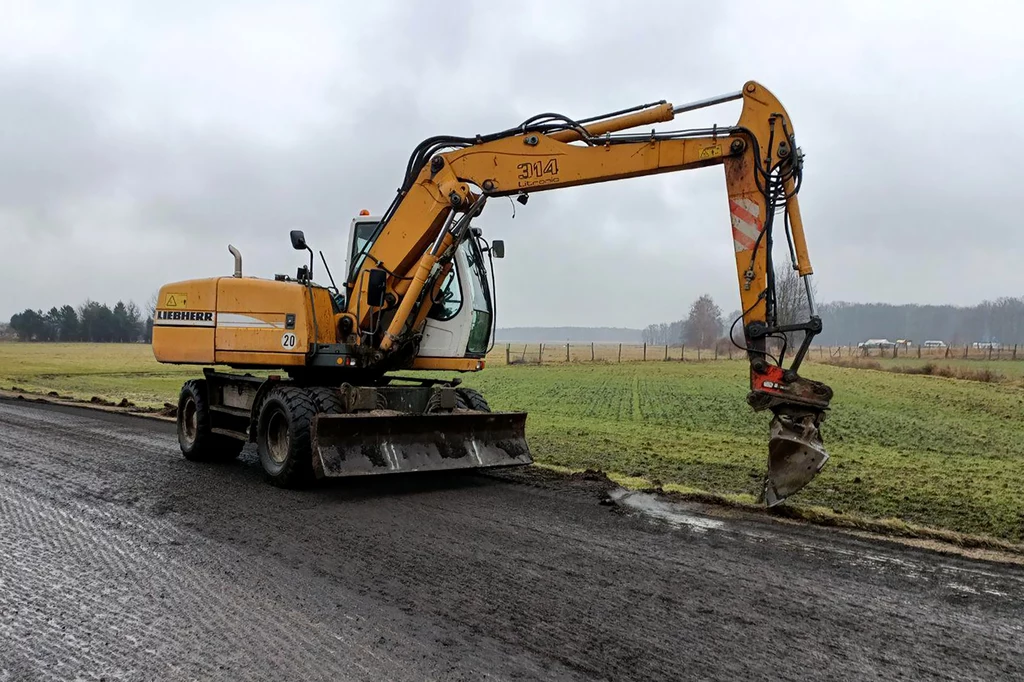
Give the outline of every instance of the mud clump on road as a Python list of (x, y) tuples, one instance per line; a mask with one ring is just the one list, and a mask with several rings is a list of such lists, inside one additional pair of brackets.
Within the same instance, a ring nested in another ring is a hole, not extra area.
[(510, 481), (518, 484), (542, 488), (555, 488), (592, 495), (602, 499), (607, 498), (610, 492), (619, 487), (604, 471), (591, 469), (580, 472), (565, 472), (534, 465), (525, 467), (487, 472), (487, 476)]
[(572, 481), (590, 481), (602, 483), (606, 483), (610, 486), (614, 487), (615, 485), (604, 471), (591, 469), (587, 469), (582, 472), (574, 472), (569, 474), (566, 478)]

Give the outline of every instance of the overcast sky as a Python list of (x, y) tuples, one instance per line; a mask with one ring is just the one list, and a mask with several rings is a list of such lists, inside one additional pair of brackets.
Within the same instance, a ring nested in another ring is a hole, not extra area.
[[(453, 5), (422, 2), (217, 2), (212, 0), (64, 2), (0, 1), (0, 320), (26, 307), (134, 298), (141, 306), (166, 281), (231, 273), (230, 242), (242, 251), (247, 276), (291, 272), (304, 260), (289, 247), (288, 230), (299, 229), (341, 269), (349, 221), (361, 208), (381, 212), (392, 199), (413, 146), (432, 134), (479, 134), (509, 127), (538, 112), (555, 111), (579, 118), (659, 99), (680, 103), (738, 89), (748, 78), (762, 82), (786, 104), (806, 159), (801, 205), (821, 300), (970, 304), (1004, 295), (1024, 295), (1024, 234), (1019, 217), (1024, 176), (1024, 41), (1020, 40), (1021, 3), (745, 2), (472, 2)], [(726, 312), (739, 307), (724, 177), (718, 168), (536, 194), (526, 207), (493, 200), (477, 222), (489, 237), (506, 240), (506, 259), (498, 263), (499, 325), (599, 325), (635, 327), (680, 318), (694, 297), (708, 291)], [(673, 125), (733, 124), (740, 110), (737, 103), (681, 117)]]

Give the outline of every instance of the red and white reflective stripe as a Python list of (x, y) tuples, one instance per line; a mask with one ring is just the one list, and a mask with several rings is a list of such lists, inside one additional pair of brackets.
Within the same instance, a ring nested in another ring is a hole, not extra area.
[(752, 250), (759, 235), (763, 228), (763, 222), (759, 220), (760, 208), (756, 202), (749, 199), (741, 198), (739, 199), (730, 199), (730, 209), (735, 251), (739, 252)]

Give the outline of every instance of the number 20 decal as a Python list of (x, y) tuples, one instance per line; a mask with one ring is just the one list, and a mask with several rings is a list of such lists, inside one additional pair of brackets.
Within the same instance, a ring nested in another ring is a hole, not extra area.
[(281, 344), (284, 349), (289, 350), (294, 349), (297, 343), (297, 339), (295, 333), (284, 333), (281, 339)]

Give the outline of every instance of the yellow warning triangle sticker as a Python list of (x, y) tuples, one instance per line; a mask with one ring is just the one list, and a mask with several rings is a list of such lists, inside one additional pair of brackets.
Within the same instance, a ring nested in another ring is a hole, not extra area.
[(173, 294), (169, 294), (167, 298), (165, 305), (168, 307), (174, 307), (177, 305), (175, 297)]

